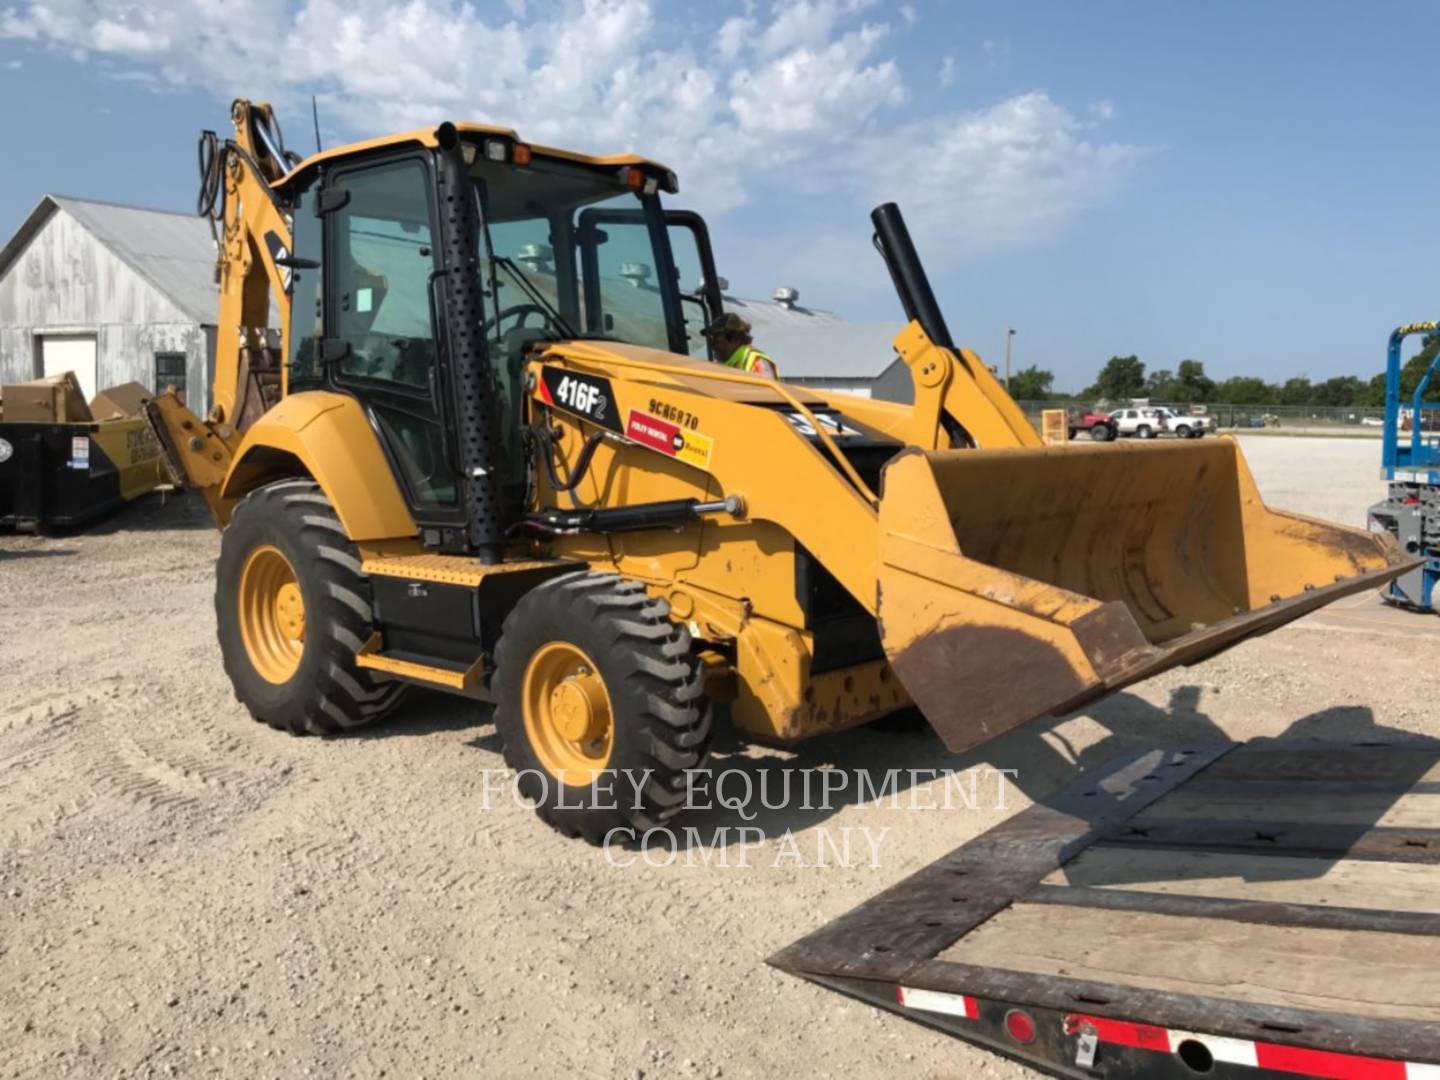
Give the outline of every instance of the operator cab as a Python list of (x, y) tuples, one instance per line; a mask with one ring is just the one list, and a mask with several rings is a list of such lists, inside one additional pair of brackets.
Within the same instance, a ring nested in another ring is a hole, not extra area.
[(363, 402), (428, 544), (463, 548), (464, 502), (457, 431), (461, 400), (455, 336), (466, 329), (447, 327), (445, 250), (455, 230), (466, 229), (483, 312), (484, 398), (497, 433), (503, 501), (518, 506), (526, 483), (522, 439), (525, 362), (538, 344), (565, 340), (600, 339), (704, 358), (709, 346), (701, 331), (722, 309), (707, 230), (697, 214), (664, 211), (659, 193), (676, 191), (674, 174), (640, 158), (592, 159), (531, 146), (489, 129), (464, 129), (456, 134), (473, 213), (456, 214), (445, 185), (446, 151), (419, 136), (402, 136), (366, 154), (343, 149), (303, 164), (284, 182), (293, 206), (292, 312), (287, 348), (289, 392), (323, 389), (350, 394)]

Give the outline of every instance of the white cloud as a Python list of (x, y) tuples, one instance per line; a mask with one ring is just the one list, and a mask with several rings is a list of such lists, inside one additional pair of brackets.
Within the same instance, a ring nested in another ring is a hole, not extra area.
[[(482, 9), (466, 0), (43, 0), (0, 12), (0, 38), (27, 39), (73, 55), (106, 57), (116, 75), (202, 89), (222, 100), (241, 95), (272, 100), (286, 116), (304, 116), (315, 93), (326, 125), (356, 138), (456, 118), (511, 124), (527, 139), (597, 152), (636, 150), (665, 161), (680, 172), (684, 202), (713, 214), (741, 206), (766, 188), (839, 193), (848, 213), (860, 199), (895, 195), (896, 162), (906, 163), (903, 202), (944, 237), (946, 253), (980, 250), (1042, 238), (1114, 191), (1140, 154), (1134, 147), (1100, 141), (1095, 129), (1109, 120), (1108, 102), (1087, 111), (1084, 122), (1044, 94), (1023, 95), (970, 113), (905, 115), (917, 101), (894, 54), (896, 27), (920, 17), (902, 5), (891, 22), (871, 0), (782, 0), (744, 5), (728, 20), (699, 6), (660, 8), (661, 0), (512, 0)], [(991, 62), (1008, 61), (1008, 43), (984, 43)], [(955, 80), (954, 59), (946, 57), (937, 76), (943, 87)]]
[(732, 17), (724, 23), (716, 37), (717, 46), (722, 59), (728, 62), (738, 57), (756, 33), (757, 25), (753, 19), (746, 17)]
[(1112, 103), (1106, 99), (1089, 105), (1088, 110), (1093, 120), (1097, 124), (1107, 123), (1113, 120), (1115, 116), (1115, 109)]
[(1085, 209), (1112, 196), (1147, 151), (1133, 146), (1087, 142), (1087, 124), (1044, 94), (1029, 93), (973, 113), (924, 119), (860, 141), (857, 157), (872, 167), (853, 178), (859, 192), (873, 200), (895, 191), (894, 161), (908, 159), (913, 166), (905, 178), (902, 201), (917, 229), (945, 242), (944, 253), (952, 260), (995, 249), (1032, 244), (1056, 233)]
[(24, 65), (23, 59), (13, 59), (0, 62), (0, 70), (18, 71), (22, 69)]

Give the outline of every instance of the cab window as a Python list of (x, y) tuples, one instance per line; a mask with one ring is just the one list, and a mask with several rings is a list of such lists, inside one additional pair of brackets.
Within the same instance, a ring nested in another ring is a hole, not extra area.
[(335, 334), (351, 347), (339, 365), (342, 377), (386, 382), (399, 389), (428, 393), (437, 353), (431, 312), (430, 283), (435, 264), (432, 242), (426, 168), (417, 160), (406, 160), (365, 170), (346, 177), (343, 183), (351, 198), (335, 215), (336, 257), (332, 268), (338, 289)]

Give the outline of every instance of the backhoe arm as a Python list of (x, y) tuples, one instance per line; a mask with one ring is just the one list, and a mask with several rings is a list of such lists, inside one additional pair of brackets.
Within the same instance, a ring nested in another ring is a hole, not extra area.
[[(282, 264), (291, 254), (291, 228), (271, 188), (298, 159), (286, 151), (270, 105), (238, 99), (231, 105), (235, 137), (221, 142), (212, 131), (202, 133), (199, 146), (200, 192), (196, 210), (210, 220), (216, 243), (215, 280), (219, 287), (216, 351), (210, 410), (203, 422), (173, 394), (161, 394), (147, 406), (147, 416), (165, 451), (174, 480), (201, 492), (218, 524), (229, 518), (220, 491), (243, 433), (285, 394), (283, 362), (290, 328), (289, 268)], [(279, 349), (270, 348), (270, 314), (272, 301), (279, 314)]]

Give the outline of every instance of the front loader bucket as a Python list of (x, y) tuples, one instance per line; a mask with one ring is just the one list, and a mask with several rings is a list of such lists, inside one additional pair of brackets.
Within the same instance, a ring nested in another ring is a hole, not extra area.
[(952, 752), (980, 743), (1035, 717), (1057, 714), (1176, 665), (1195, 663), (1253, 635), (1265, 633), (1345, 595), (1379, 587), (1414, 564), (1388, 537), (1265, 508), (1236, 442), (1224, 438), (1200, 442), (926, 452), (911, 448), (890, 461), (883, 475), (878, 611), (885, 650), (899, 679)]

